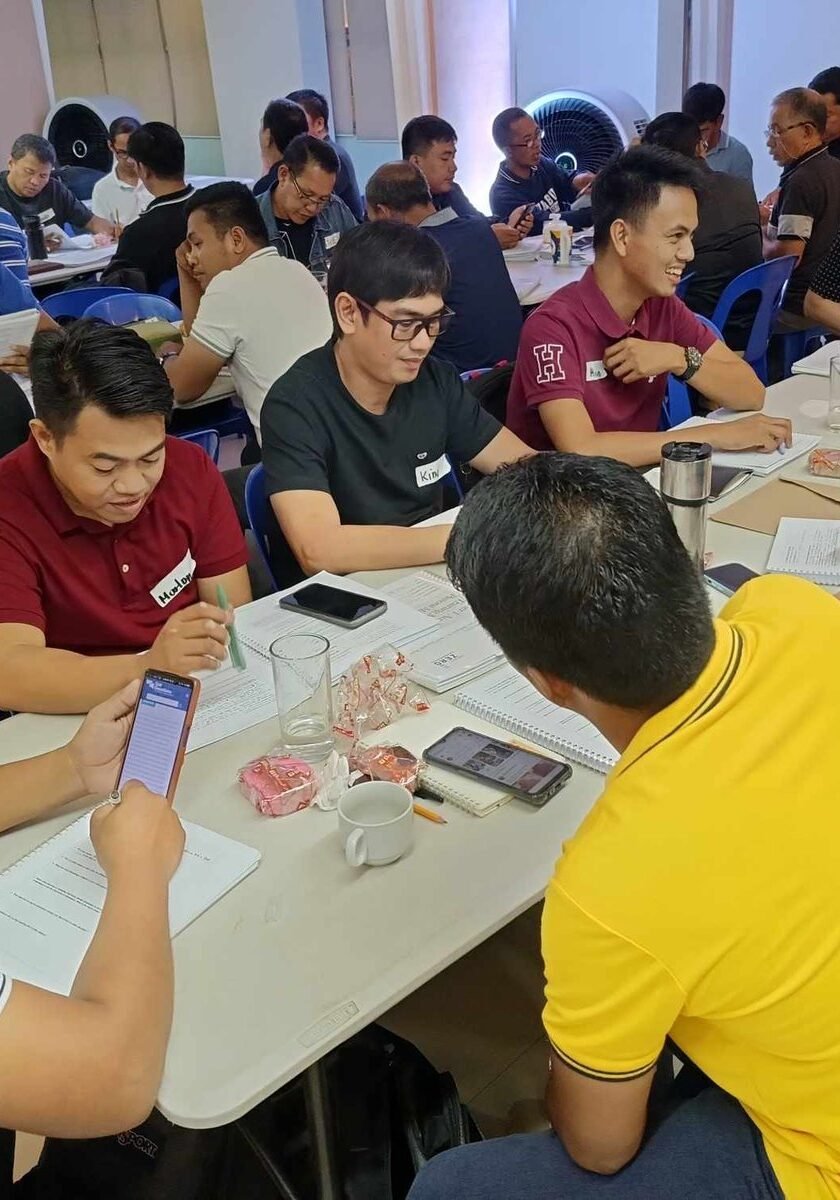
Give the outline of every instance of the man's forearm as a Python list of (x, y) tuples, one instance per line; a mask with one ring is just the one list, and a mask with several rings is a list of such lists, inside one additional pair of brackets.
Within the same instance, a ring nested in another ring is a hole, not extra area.
[(704, 357), (702, 365), (691, 380), (691, 385), (706, 398), (729, 410), (736, 411), (758, 411), (763, 407), (765, 388), (751, 367), (741, 359), (720, 361)]
[(188, 336), (196, 316), (202, 295), (201, 287), (192, 276), (179, 269), (178, 273), (182, 318), (182, 326), (184, 339)]
[(0, 707), (22, 712), (62, 714), (87, 712), (144, 672), (144, 659), (142, 655), (87, 656), (53, 648), (30, 645), (6, 647), (0, 654)]
[(451, 526), (433, 526), (426, 528), (407, 528), (396, 526), (361, 526), (343, 525), (325, 534), (319, 531), (310, 542), (304, 541), (299, 548), (298, 556), (302, 567), (309, 574), (325, 571), (341, 574), (361, 570), (373, 570), (426, 565), (442, 561)]
[(63, 747), (36, 757), (0, 765), (0, 831), (6, 830), (79, 798), (85, 794), (85, 789), (78, 776), (67, 748)]
[(840, 303), (829, 300), (809, 290), (804, 300), (804, 315), (819, 325), (823, 326), (836, 334), (840, 334)]

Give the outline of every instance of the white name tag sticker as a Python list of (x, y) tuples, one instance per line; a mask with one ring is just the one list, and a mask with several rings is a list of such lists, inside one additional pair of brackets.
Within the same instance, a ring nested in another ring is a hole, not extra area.
[(586, 362), (586, 382), (597, 381), (606, 378), (608, 373), (602, 360), (598, 360)]
[(445, 454), (435, 462), (422, 464), (416, 467), (415, 473), (417, 486), (422, 487), (436, 483), (450, 472), (450, 464)]
[(334, 248), (340, 240), (341, 232), (334, 232), (334, 233), (326, 235), (324, 239), (325, 248), (329, 250)]
[(43, 226), (55, 220), (55, 211), (51, 208), (50, 208), (43, 211), (38, 214)]
[(160, 607), (165, 607), (191, 582), (195, 572), (196, 564), (189, 549), (183, 559), (152, 588), (150, 594)]

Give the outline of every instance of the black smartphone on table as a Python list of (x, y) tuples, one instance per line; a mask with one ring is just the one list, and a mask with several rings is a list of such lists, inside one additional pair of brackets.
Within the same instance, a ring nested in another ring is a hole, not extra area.
[(742, 564), (735, 562), (707, 568), (704, 572), (704, 577), (709, 585), (727, 596), (732, 596), (744, 584), (755, 578), (759, 577), (758, 573)]
[(541, 807), (567, 783), (573, 774), (569, 764), (463, 727), (456, 727), (424, 751), (423, 757), (426, 762), (504, 789), (535, 807)]
[(286, 610), (308, 616), (312, 616), (342, 627), (353, 629), (365, 624), (387, 611), (387, 601), (322, 584), (309, 584), (280, 599), (279, 605)]

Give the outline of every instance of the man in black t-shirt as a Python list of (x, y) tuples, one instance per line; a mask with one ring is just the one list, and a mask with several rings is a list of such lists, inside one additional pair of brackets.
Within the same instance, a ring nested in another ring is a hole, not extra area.
[(333, 341), (301, 357), (269, 390), (262, 410), (261, 431), (267, 489), (277, 520), (302, 569), (309, 574), (322, 570), (337, 572), (414, 566), (441, 561), (451, 526), (412, 527), (442, 511), (444, 481), (452, 461), (466, 462), (484, 474), (533, 452), (480, 407), (452, 367), (429, 357), (436, 337), (450, 316), (442, 301), (449, 285), (449, 270), (439, 244), (410, 225), (384, 221), (357, 227), (342, 238), (329, 269), (329, 299), (334, 328)]
[(26, 217), (37, 216), (42, 226), (70, 224), (93, 233), (114, 234), (114, 227), (110, 221), (95, 216), (53, 173), (56, 166), (56, 152), (47, 140), (34, 134), (22, 134), (13, 144), (7, 170), (0, 174), (0, 206), (12, 214), (23, 229)]
[(840, 159), (840, 67), (834, 66), (819, 72), (809, 84), (809, 88), (818, 93), (826, 106), (827, 118), (825, 133), (825, 142), (829, 155), (836, 159)]

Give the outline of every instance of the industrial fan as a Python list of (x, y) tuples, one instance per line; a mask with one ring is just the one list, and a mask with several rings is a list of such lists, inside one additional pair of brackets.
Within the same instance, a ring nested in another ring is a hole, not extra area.
[(542, 152), (570, 174), (579, 171), (598, 172), (616, 152), (621, 151), (636, 137), (641, 136), (648, 122), (648, 117), (641, 105), (627, 93), (617, 90), (606, 91), (598, 95), (572, 90), (562, 90), (543, 96), (525, 107), (543, 131)]
[(60, 167), (83, 167), (106, 173), (111, 170), (112, 157), (108, 147), (108, 128), (111, 122), (122, 115), (141, 119), (135, 107), (128, 100), (111, 96), (89, 97), (72, 97), (61, 100), (51, 109), (45, 121), (43, 134), (55, 149)]

